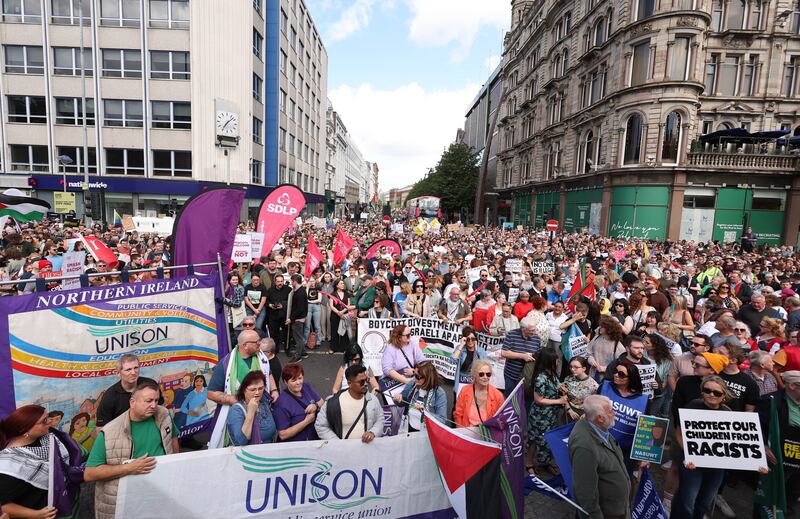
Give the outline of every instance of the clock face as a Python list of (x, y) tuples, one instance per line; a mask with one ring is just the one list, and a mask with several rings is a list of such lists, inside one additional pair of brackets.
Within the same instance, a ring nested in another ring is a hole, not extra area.
[(232, 112), (219, 110), (221, 111), (217, 111), (216, 120), (216, 132), (218, 136), (232, 137), (236, 137), (239, 135), (238, 114)]

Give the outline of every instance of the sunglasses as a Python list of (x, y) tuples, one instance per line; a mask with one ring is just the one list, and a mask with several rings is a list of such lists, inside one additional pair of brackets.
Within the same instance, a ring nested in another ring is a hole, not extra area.
[(413, 376), (414, 379), (419, 380), (424, 380), (426, 376), (420, 375), (417, 373), (416, 372)]
[(692, 341), (691, 344), (695, 346), (705, 346), (705, 344), (704, 342), (700, 342)]
[(708, 388), (703, 388), (702, 391), (703, 393), (708, 395), (712, 395), (716, 397), (723, 397), (724, 395), (725, 394), (721, 391), (715, 390)]
[(745, 332), (748, 330), (745, 328), (734, 328), (734, 331), (739, 332)]
[(477, 375), (478, 377), (483, 378), (490, 378), (491, 376), (491, 372), (479, 372)]
[(700, 364), (696, 362), (692, 362), (692, 367), (695, 368), (699, 367), (704, 368), (710, 368), (710, 365), (706, 364)]
[(628, 374), (622, 371), (615, 371), (614, 375), (622, 379), (624, 379), (628, 378)]
[(243, 323), (243, 326), (246, 327), (254, 327), (255, 325), (255, 323)]
[(367, 379), (362, 379), (360, 380), (355, 380), (354, 383), (360, 385), (360, 386), (364, 386), (368, 383)]
[(477, 339), (474, 337), (469, 337), (465, 339), (469, 342), (475, 342)]

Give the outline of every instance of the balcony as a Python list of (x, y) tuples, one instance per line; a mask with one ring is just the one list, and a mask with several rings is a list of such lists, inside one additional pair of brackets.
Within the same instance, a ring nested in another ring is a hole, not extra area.
[(800, 156), (791, 154), (752, 154), (730, 153), (688, 153), (688, 164), (692, 167), (715, 168), (733, 170), (754, 170), (766, 172), (774, 172), (778, 171), (789, 172), (794, 172), (798, 171)]

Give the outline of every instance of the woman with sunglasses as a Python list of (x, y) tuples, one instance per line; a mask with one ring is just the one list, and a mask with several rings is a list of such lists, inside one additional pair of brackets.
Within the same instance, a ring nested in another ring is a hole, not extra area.
[(611, 316), (618, 320), (623, 330), (624, 334), (628, 334), (633, 330), (634, 324), (633, 318), (629, 314), (628, 300), (622, 298), (618, 298), (613, 301), (610, 311)]
[[(635, 424), (638, 419), (638, 415), (644, 413), (648, 404), (648, 396), (643, 393), (643, 387), (640, 375), (637, 367), (626, 359), (614, 366), (613, 377), (611, 381), (605, 380), (601, 384), (597, 393), (617, 401), (622, 401), (631, 411), (631, 415), (627, 416), (625, 419)], [(630, 452), (633, 441), (633, 430), (626, 434), (617, 429), (611, 429), (623, 453), (628, 473), (633, 473), (637, 464), (630, 459)], [(618, 420), (623, 419), (618, 416)]]
[(420, 279), (414, 280), (414, 282), (411, 294), (407, 297), (405, 305), (405, 316), (418, 318), (429, 317), (431, 313), (431, 309), (430, 305), (431, 299), (425, 292), (425, 283)]
[(411, 328), (404, 324), (399, 324), (392, 329), (389, 339), (389, 344), (387, 344), (382, 357), (382, 375), (390, 380), (403, 385), (407, 384), (413, 379), (409, 378), (414, 374), (414, 367), (421, 362), (427, 360), (418, 346), (418, 341), (411, 342)]
[(474, 329), (466, 325), (462, 331), (462, 336), (459, 344), (453, 351), (452, 358), (456, 365), (456, 371), (454, 381), (454, 394), (458, 395), (463, 384), (470, 384), (474, 381), (471, 376), (472, 366), (475, 360), (487, 358), (487, 354), (486, 350), (477, 346), (477, 336)]
[(472, 383), (463, 385), (455, 404), (453, 418), (458, 427), (467, 427), (479, 425), (495, 414), (504, 401), (503, 394), (490, 383), (492, 375), (492, 365), (490, 361), (483, 359), (476, 359), (471, 366)]
[[(723, 480), (725, 471), (721, 469), (707, 468), (696, 468), (694, 464), (685, 462), (680, 422), (676, 422), (675, 427), (675, 436), (679, 449), (679, 484), (677, 492), (672, 500), (670, 519), (702, 519), (711, 509), (718, 490)], [(707, 411), (731, 411), (725, 404), (732, 396), (724, 380), (716, 375), (704, 376), (701, 382), (701, 398), (690, 402), (683, 408)]]
[(442, 421), (446, 420), (447, 404), (447, 397), (444, 390), (441, 386), (442, 381), (432, 362), (425, 360), (416, 365), (412, 378), (404, 387), (401, 393), (393, 396), (396, 403), (405, 405), (410, 433), (424, 429), (424, 413), (428, 412), (433, 414)]
[[(358, 344), (353, 344), (345, 352), (343, 358), (343, 364), (339, 368), (333, 384), (332, 395), (340, 391), (348, 388), (348, 382), (344, 375), (346, 368), (353, 365), (358, 366), (365, 366), (363, 359), (363, 353), (361, 348)], [(369, 382), (370, 388), (373, 392), (379, 390), (379, 385), (371, 369), (367, 366), (367, 377)]]

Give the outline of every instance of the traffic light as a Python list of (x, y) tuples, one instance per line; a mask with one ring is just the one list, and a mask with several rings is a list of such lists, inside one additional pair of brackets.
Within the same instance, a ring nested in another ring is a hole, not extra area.
[(84, 214), (86, 217), (93, 218), (93, 201), (89, 191), (83, 191), (84, 209)]

